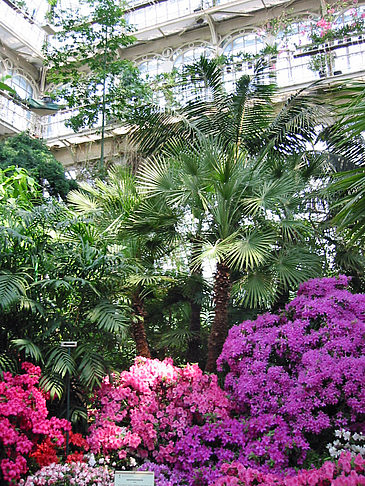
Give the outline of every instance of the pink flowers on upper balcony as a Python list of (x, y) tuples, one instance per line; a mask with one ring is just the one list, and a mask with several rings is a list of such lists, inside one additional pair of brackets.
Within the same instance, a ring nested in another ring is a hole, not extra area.
[(323, 18), (321, 18), (316, 24), (318, 28), (319, 26), (321, 30), (320, 33), (321, 37), (325, 36), (326, 33), (332, 28), (332, 24), (331, 22), (326, 20)]

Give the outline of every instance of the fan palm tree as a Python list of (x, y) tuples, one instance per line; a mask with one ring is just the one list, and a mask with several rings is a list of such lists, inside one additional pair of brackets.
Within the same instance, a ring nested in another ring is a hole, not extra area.
[[(107, 182), (100, 180), (96, 180), (94, 185), (84, 183), (80, 185), (81, 191), (70, 192), (69, 199), (70, 203), (80, 212), (85, 215), (91, 216), (102, 232), (104, 240), (110, 244), (117, 245), (122, 256), (124, 268), (120, 283), (120, 290), (128, 297), (132, 309), (131, 322), (133, 336), (136, 344), (137, 356), (151, 357), (150, 349), (147, 340), (145, 325), (146, 314), (144, 300), (146, 295), (155, 284), (172, 280), (156, 267), (156, 261), (166, 254), (166, 249), (173, 244), (174, 236), (173, 226), (176, 222), (175, 218), (171, 211), (166, 211), (162, 214), (161, 209), (149, 201), (144, 201), (136, 187), (134, 177), (126, 168), (117, 167), (109, 171)], [(134, 219), (136, 213), (142, 213), (146, 215), (143, 233)]]
[[(195, 260), (196, 266), (209, 256), (215, 258), (217, 263), (214, 287), (215, 315), (209, 339), (206, 371), (213, 371), (228, 329), (228, 306), (232, 285), (231, 276), (234, 269), (245, 273), (240, 289), (244, 291), (244, 300), (252, 305), (272, 301), (280, 290), (286, 289), (318, 271), (318, 265), (311, 265), (316, 258), (307, 251), (302, 259), (289, 250), (295, 245), (303, 244), (309, 232), (309, 226), (298, 220), (298, 209), (303, 199), (309, 178), (313, 177), (321, 164), (322, 157), (307, 157), (308, 145), (315, 142), (317, 125), (326, 121), (327, 112), (321, 98), (314, 88), (301, 91), (279, 105), (272, 103), (277, 88), (268, 79), (263, 65), (259, 64), (253, 77), (244, 76), (238, 81), (235, 93), (225, 93), (220, 67), (216, 62), (203, 59), (187, 70), (191, 82), (204, 86), (204, 93), (173, 114), (167, 110), (161, 111), (151, 108), (138, 114), (131, 138), (147, 154), (159, 150), (162, 155), (155, 156), (146, 162), (140, 171), (139, 178), (145, 192), (154, 196), (163, 196), (169, 206), (182, 208), (183, 213), (188, 210), (200, 223), (200, 243), (203, 250)], [(273, 285), (269, 275), (277, 277), (277, 285)], [(138, 125), (144, 119), (143, 126)]]

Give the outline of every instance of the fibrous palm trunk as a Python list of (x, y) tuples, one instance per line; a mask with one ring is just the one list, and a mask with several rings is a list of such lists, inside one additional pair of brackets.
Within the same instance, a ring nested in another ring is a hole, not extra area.
[(208, 341), (208, 352), (207, 361), (205, 369), (208, 372), (215, 372), (216, 368), (216, 362), (222, 350), (222, 348), (228, 332), (228, 307), (231, 289), (230, 269), (225, 263), (218, 263), (215, 276), (214, 291), (215, 315)]
[(132, 298), (132, 306), (133, 310), (132, 327), (133, 335), (136, 345), (137, 356), (142, 356), (148, 358), (152, 357), (151, 356), (147, 340), (145, 328), (144, 323), (146, 313), (144, 309), (143, 300), (141, 297), (139, 290), (136, 290)]

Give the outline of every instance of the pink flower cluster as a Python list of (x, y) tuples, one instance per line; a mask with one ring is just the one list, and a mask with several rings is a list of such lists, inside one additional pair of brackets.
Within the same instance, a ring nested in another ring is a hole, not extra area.
[[(194, 434), (199, 433), (213, 438), (225, 429), (219, 425), (225, 420), (229, 420), (230, 404), (224, 392), (218, 387), (216, 375), (204, 375), (197, 365), (188, 365), (183, 369), (175, 367), (170, 359), (162, 361), (138, 358), (130, 370), (113, 377), (113, 382), (105, 379), (100, 390), (92, 417), (95, 422), (89, 427), (90, 435), (88, 439), (91, 451), (122, 460), (131, 454), (140, 462), (147, 458), (157, 463), (190, 471), (198, 464), (203, 464), (213, 454), (197, 442)], [(232, 459), (231, 454), (225, 455), (222, 450), (222, 458)]]
[(19, 486), (47, 486), (51, 485), (56, 486), (75, 486), (79, 485), (88, 486), (114, 486), (114, 472), (105, 466), (93, 467), (81, 462), (80, 462), (61, 465), (59, 464), (52, 464), (46, 467), (44, 467), (32, 476), (29, 476), (26, 481), (20, 479)]
[(225, 383), (226, 391), (230, 393), (238, 414), (246, 419), (245, 424), (249, 442), (242, 450), (241, 463), (246, 466), (259, 467), (263, 471), (287, 471), (304, 463), (307, 452), (310, 448), (320, 456), (325, 454), (326, 437), (332, 439), (335, 428), (360, 428), (364, 410), (365, 356), (365, 295), (354, 295), (345, 289), (349, 279), (343, 276), (338, 278), (316, 279), (307, 282), (300, 287), (298, 295), (288, 306), (282, 315), (265, 314), (252, 321), (246, 321), (231, 329), (218, 362), (218, 369), (229, 368)]
[(326, 485), (339, 486), (356, 486), (365, 485), (365, 460), (359, 454), (352, 462), (352, 457), (350, 453), (342, 453), (337, 464), (332, 462), (326, 461), (319, 469), (305, 470), (300, 471), (295, 475), (284, 478), (271, 474), (266, 474), (260, 471), (242, 466), (238, 461), (230, 464), (225, 464), (220, 468), (223, 475), (209, 486), (252, 486), (256, 485), (275, 486), (322, 486)]
[(332, 26), (332, 23), (323, 18), (321, 18), (316, 24), (320, 29), (320, 35), (321, 37), (325, 36), (326, 33), (331, 30)]
[(266, 474), (254, 469), (244, 467), (238, 461), (231, 464), (225, 464), (220, 468), (223, 475), (210, 486), (251, 486), (255, 485), (278, 486), (321, 486), (326, 484), (330, 484), (334, 486), (357, 486), (365, 484), (365, 461), (359, 454), (352, 463), (351, 460), (351, 455), (343, 452), (337, 464), (327, 461), (320, 469), (304, 470), (300, 471), (295, 475), (284, 478), (271, 474)]
[[(2, 453), (0, 459), (1, 472), (4, 480), (10, 482), (14, 482), (27, 472), (29, 459), (32, 454), (47, 441), (51, 440), (53, 444), (62, 445), (64, 441), (64, 431), (71, 428), (70, 423), (65, 420), (61, 420), (54, 417), (47, 418), (48, 412), (46, 406), (46, 400), (43, 392), (36, 387), (40, 377), (41, 372), (40, 368), (29, 363), (23, 363), (22, 368), (26, 373), (13, 376), (10, 372), (4, 372), (0, 384), (0, 441)], [(53, 452), (48, 461), (53, 461)]]

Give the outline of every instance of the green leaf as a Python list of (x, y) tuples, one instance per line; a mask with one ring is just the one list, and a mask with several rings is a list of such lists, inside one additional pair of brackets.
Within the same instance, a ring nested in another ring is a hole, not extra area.
[(275, 235), (269, 231), (266, 232), (258, 230), (253, 230), (246, 233), (243, 238), (236, 237), (229, 245), (227, 253), (227, 259), (230, 266), (239, 270), (245, 270), (254, 268), (261, 264), (269, 256), (272, 246), (275, 242)]
[(25, 277), (24, 279), (24, 274), (20, 275), (9, 271), (0, 271), (0, 307), (4, 310), (8, 308), (21, 300), (21, 298), (26, 296), (27, 283)]
[(43, 362), (43, 358), (42, 353), (39, 347), (30, 340), (28, 339), (13, 339), (11, 342), (21, 351), (25, 352), (25, 356), (28, 356), (37, 361)]
[(252, 308), (265, 308), (273, 301), (275, 293), (275, 288), (273, 284), (273, 280), (271, 274), (268, 272), (254, 271), (256, 272), (251, 272), (247, 275), (233, 284), (232, 291), (232, 296), (242, 305)]
[(56, 373), (45, 371), (42, 375), (40, 380), (39, 385), (45, 392), (49, 392), (52, 400), (56, 397), (61, 400), (65, 387), (64, 380)]
[(92, 389), (96, 386), (100, 385), (102, 379), (106, 374), (107, 370), (106, 367), (106, 363), (103, 355), (99, 353), (91, 346), (87, 344), (84, 344), (79, 347), (76, 352), (77, 357), (81, 358), (78, 368), (78, 370), (81, 382), (91, 389)]
[(59, 346), (52, 348), (48, 355), (48, 359), (46, 365), (48, 369), (52, 370), (53, 373), (59, 374), (61, 378), (65, 377), (67, 373), (71, 376), (75, 373), (75, 363), (74, 359), (67, 349), (66, 349)]
[(102, 302), (88, 312), (88, 317), (93, 323), (97, 324), (98, 328), (104, 331), (112, 333), (117, 333), (122, 334), (124, 337), (130, 324), (130, 319), (126, 315), (126, 311), (127, 309), (118, 305), (107, 302)]

